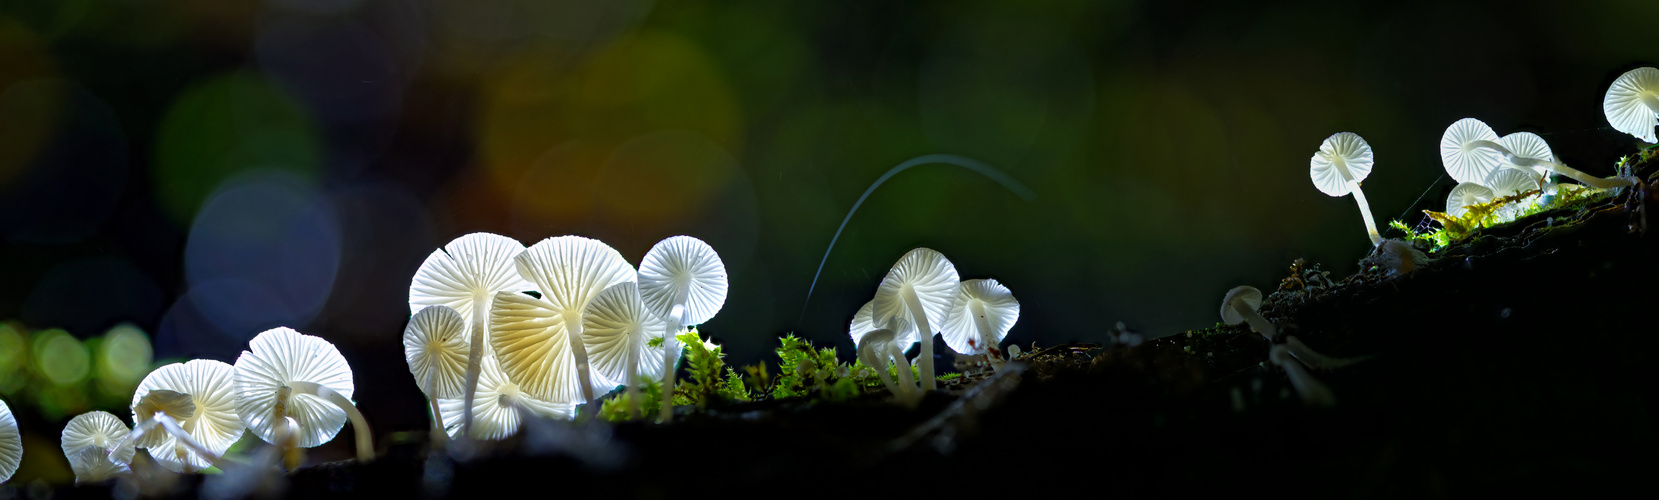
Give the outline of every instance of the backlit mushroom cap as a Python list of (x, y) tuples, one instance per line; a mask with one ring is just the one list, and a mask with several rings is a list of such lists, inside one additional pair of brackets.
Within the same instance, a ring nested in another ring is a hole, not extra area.
[(412, 317), (405, 331), (403, 339), (406, 358), (410, 371), (421, 390), (430, 398), (458, 398), (463, 396), (465, 375), (470, 349), (469, 338), (465, 321), (459, 313), (447, 306), (432, 306), (421, 310)]
[(636, 375), (643, 379), (661, 377), (663, 368), (663, 351), (667, 346), (649, 347), (648, 342), (654, 335), (659, 337), (668, 329), (667, 321), (645, 310), (636, 283), (624, 282), (612, 286), (603, 291), (588, 304), (583, 317), (584, 327), (583, 342), (588, 351), (590, 364), (595, 373), (612, 380), (626, 382), (628, 378), (627, 368), (633, 364)]
[(1440, 150), (1444, 168), (1456, 182), (1482, 183), (1489, 174), (1503, 162), (1501, 154), (1489, 148), (1476, 146), (1475, 141), (1487, 141), (1495, 143), (1500, 139), (1489, 126), (1477, 119), (1466, 118), (1453, 123), (1443, 134), (1440, 144)]
[[(1551, 149), (1543, 138), (1531, 132), (1518, 132), (1504, 136), (1496, 141), (1518, 159), (1529, 159), (1534, 161), (1517, 160), (1517, 166), (1533, 168), (1537, 162), (1553, 162), (1555, 158)], [(1534, 169), (1535, 174), (1543, 175)]]
[(543, 296), (539, 299), (516, 293), (503, 292), (496, 295), (490, 316), (491, 344), (504, 372), (525, 392), (537, 399), (559, 403), (585, 401), (577, 376), (574, 354), (568, 338), (566, 315), (572, 315), (579, 328), (580, 317), (588, 303), (603, 290), (617, 283), (637, 281), (636, 271), (614, 249), (596, 240), (575, 236), (559, 236), (538, 242), (514, 259), (520, 274), (527, 278)]
[[(235, 365), (234, 376), (236, 387), (235, 409), (248, 429), (267, 442), (276, 442), (275, 413), (280, 389), (291, 383), (308, 382), (328, 388), (349, 399), (354, 391), (352, 373), (345, 359), (333, 345), (318, 337), (302, 334), (286, 327), (278, 327), (261, 333), (250, 342), (250, 350), (242, 352)], [(327, 399), (293, 390), (286, 402), (286, 416), (294, 418), (299, 428), (295, 437), (298, 446), (307, 448), (317, 446), (333, 439), (343, 426), (347, 418), (345, 412)]]
[(0, 483), (3, 483), (11, 478), (20, 464), (23, 453), (21, 438), (17, 422), (11, 411), (4, 401), (0, 401)]
[[(115, 415), (102, 411), (92, 411), (74, 417), (66, 426), (61, 435), (60, 445), (79, 481), (98, 481), (128, 469), (124, 464), (130, 463), (135, 452), (135, 447), (125, 446), (113, 453), (113, 463), (110, 451), (123, 443), (130, 433), (128, 427)], [(79, 452), (90, 448), (94, 453), (84, 455)]]
[(1374, 164), (1374, 154), (1367, 142), (1357, 134), (1342, 131), (1327, 138), (1310, 160), (1310, 176), (1316, 187), (1322, 192), (1330, 196), (1337, 197), (1348, 195), (1352, 190), (1348, 181), (1359, 182), (1364, 180), (1370, 173)]
[(975, 305), (983, 312), (986, 325), (990, 327), (994, 340), (1000, 342), (1019, 318), (1020, 305), (1009, 289), (992, 278), (961, 281), (958, 295), (953, 302), (945, 319), (941, 334), (947, 344), (957, 352), (965, 354), (979, 354), (985, 352), (986, 346), (980, 342), (981, 335), (975, 316)]
[(722, 308), (728, 292), (728, 277), (723, 263), (716, 252), (702, 240), (688, 236), (674, 236), (658, 242), (643, 258), (639, 270), (639, 292), (647, 310), (672, 322), (679, 322), (682, 318), (668, 318), (677, 299), (684, 296), (685, 325), (699, 325), (712, 318)]
[[(520, 415), (506, 400), (511, 399), (537, 414), (548, 418), (571, 419), (575, 413), (573, 404), (558, 404), (545, 402), (525, 395), (516, 384), (512, 383), (501, 370), (499, 362), (493, 357), (485, 356), (482, 360), (479, 382), (473, 405), (473, 437), (481, 439), (503, 439), (515, 434), (521, 423)], [(465, 403), (463, 398), (442, 398), (439, 403), (448, 435), (453, 438), (459, 437), (462, 431), (461, 417)]]
[(1446, 204), (1445, 213), (1452, 217), (1462, 217), (1467, 211), (1467, 206), (1490, 202), (1495, 197), (1492, 189), (1479, 184), (1465, 182), (1455, 186), (1448, 197)]
[(1494, 197), (1512, 196), (1525, 191), (1539, 189), (1539, 182), (1541, 176), (1529, 171), (1507, 168), (1502, 168), (1492, 172), (1483, 183), (1492, 190)]
[[(145, 397), (153, 393), (166, 396), (149, 400), (174, 419), (183, 430), (210, 452), (221, 455), (241, 437), (244, 426), (238, 414), (234, 380), (234, 367), (219, 361), (199, 359), (163, 366), (153, 371), (140, 382), (132, 402), (135, 423), (149, 420), (156, 412), (146, 407)], [(190, 470), (200, 470), (212, 465), (208, 458), (199, 456), (171, 435), (159, 429), (142, 437), (140, 442), (161, 465), (175, 472), (183, 472), (187, 461)], [(181, 403), (163, 391), (169, 391), (187, 396), (193, 410), (180, 418), (174, 409)], [(161, 442), (149, 440), (153, 436)]]
[(1659, 119), (1659, 69), (1644, 67), (1627, 72), (1616, 79), (1605, 94), (1603, 106), (1605, 115), (1609, 123), (1618, 131), (1630, 134), (1649, 143), (1656, 143), (1655, 126)]
[(483, 295), (485, 303), (477, 305), (487, 307), (494, 293), (501, 291), (525, 291), (533, 288), (520, 277), (512, 259), (526, 248), (514, 238), (483, 232), (465, 235), (432, 252), (422, 264), (413, 278), (410, 286), (409, 299), (412, 314), (430, 305), (446, 305), (465, 318), (472, 318), (475, 296)]
[[(884, 327), (891, 318), (910, 319), (913, 313), (905, 295), (906, 290), (913, 290), (918, 298), (926, 319), (927, 325), (914, 325), (914, 320), (900, 326), (906, 331), (895, 332), (901, 341), (905, 338), (913, 338), (923, 342), (931, 342), (932, 334), (938, 331), (950, 304), (955, 298), (959, 284), (959, 276), (953, 264), (940, 253), (928, 248), (916, 248), (906, 253), (894, 266), (882, 281), (873, 301), (872, 311), (876, 325)], [(927, 332), (917, 332), (916, 326), (926, 327)]]
[(1251, 310), (1258, 310), (1262, 301), (1262, 294), (1257, 288), (1246, 286), (1241, 286), (1231, 289), (1224, 297), (1223, 304), (1220, 311), (1224, 324), (1237, 324), (1247, 319), (1232, 307), (1231, 303), (1235, 300), (1243, 301)]
[[(874, 323), (873, 313), (874, 301), (868, 301), (858, 310), (849, 326), (849, 335), (855, 345), (860, 344), (862, 337), (869, 332), (883, 328)], [(897, 329), (912, 332), (908, 336), (896, 339), (905, 346), (917, 342), (914, 335), (915, 329), (909, 326), (910, 318), (895, 318), (901, 324)]]

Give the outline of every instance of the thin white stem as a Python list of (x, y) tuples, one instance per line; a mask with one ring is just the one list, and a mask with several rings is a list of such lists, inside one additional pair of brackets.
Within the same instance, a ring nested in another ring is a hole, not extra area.
[[(430, 435), (431, 444), (435, 447), (447, 441), (447, 433), (442, 416), (438, 398), (432, 397), (428, 393), (428, 399), (431, 412), (433, 425)], [(433, 369), (429, 371), (428, 380), (428, 386), (431, 390), (436, 391), (435, 380), (438, 369)]]
[(1335, 402), (1334, 396), (1329, 388), (1309, 374), (1300, 362), (1289, 354), (1289, 348), (1283, 345), (1276, 345), (1270, 352), (1269, 360), (1284, 369), (1292, 385), (1298, 393), (1305, 404), (1312, 406), (1332, 406)]
[(1631, 186), (1633, 182), (1629, 179), (1620, 177), (1608, 178), (1601, 178), (1593, 176), (1559, 163), (1540, 160), (1539, 165), (1553, 172), (1573, 179), (1590, 186), (1603, 189)]
[[(570, 344), (576, 365), (578, 381), (582, 395), (584, 405), (590, 405), (596, 396), (590, 374), (589, 361), (582, 337), (583, 326), (580, 311), (565, 311), (563, 315), (566, 325), (566, 337)], [(585, 413), (590, 413), (594, 409), (588, 409)]]
[(1255, 310), (1251, 308), (1242, 300), (1235, 299), (1228, 304), (1232, 309), (1243, 317), (1253, 330), (1260, 333), (1268, 340), (1273, 340), (1277, 333), (1275, 325), (1258, 314)]
[(486, 316), (491, 306), (493, 298), (483, 292), (474, 293), (472, 304), (472, 316), (470, 344), (470, 349), (464, 387), (462, 426), (462, 436), (470, 436), (473, 418), (473, 406), (479, 378), (481, 371), (481, 361), (484, 350), (484, 339), (487, 334), (486, 329)]
[[(157, 412), (151, 418), (152, 425), (158, 425), (171, 435), (189, 451), (196, 454), (213, 465), (217, 465), (220, 460), (219, 455), (212, 452), (197, 441), (176, 422), (169, 416), (162, 412)], [(183, 466), (188, 467), (188, 461), (185, 456), (181, 456), (180, 460)]]
[(932, 391), (936, 389), (936, 383), (933, 371), (933, 332), (919, 298), (913, 287), (907, 287), (901, 293), (912, 315), (919, 337), (921, 348), (917, 364), (921, 379), (921, 390), (926, 391)]
[(1357, 203), (1367, 229), (1367, 232), (1374, 246), (1380, 245), (1383, 240), (1379, 233), (1367, 200), (1357, 181), (1349, 180), (1348, 182), (1353, 196)]
[(630, 410), (632, 418), (637, 419), (641, 417), (640, 391), (638, 389), (639, 382), (638, 378), (639, 352), (630, 348), (626, 353), (628, 359), (626, 367), (627, 371), (626, 376), (626, 392), (629, 402)]
[(358, 460), (365, 463), (373, 460), (374, 456), (371, 430), (362, 414), (348, 398), (329, 388), (316, 383), (299, 381), (286, 384), (297, 394), (310, 394), (326, 400), (338, 407), (344, 412), (353, 425)]
[(678, 333), (684, 330), (686, 309), (683, 305), (686, 293), (681, 293), (671, 309), (670, 316), (665, 324), (664, 349), (664, 371), (662, 379), (659, 423), (666, 423), (672, 420), (673, 412), (673, 400), (677, 371), (676, 362), (678, 361), (681, 348), (677, 340)]
[(1000, 367), (1005, 360), (998, 355), (1000, 351), (997, 340), (990, 325), (982, 302), (978, 300), (972, 300), (969, 304), (969, 311), (975, 318), (976, 331), (979, 337), (980, 349), (985, 355), (992, 370)]
[[(899, 380), (898, 385), (903, 388), (897, 395), (907, 404), (911, 404), (919, 399), (920, 392), (912, 376), (910, 364), (897, 345), (890, 344), (888, 354), (893, 360)], [(880, 370), (886, 371), (885, 362)]]

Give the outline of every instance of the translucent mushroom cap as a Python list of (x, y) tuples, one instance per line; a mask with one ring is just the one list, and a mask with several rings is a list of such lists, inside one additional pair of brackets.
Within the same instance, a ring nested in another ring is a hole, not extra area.
[(1616, 79), (1605, 94), (1603, 105), (1605, 115), (1609, 123), (1618, 131), (1630, 134), (1648, 143), (1656, 143), (1655, 127), (1659, 120), (1659, 69), (1646, 67), (1635, 69), (1625, 73)]
[(449, 398), (462, 397), (464, 393), (465, 377), (471, 347), (465, 319), (453, 309), (447, 306), (438, 305), (425, 308), (414, 314), (406, 328), (403, 338), (406, 359), (411, 373), (420, 389), (430, 398)]
[(639, 292), (648, 312), (677, 323), (681, 318), (670, 318), (675, 301), (683, 295), (686, 325), (702, 324), (715, 316), (723, 306), (728, 292), (728, 278), (725, 267), (716, 252), (705, 241), (689, 236), (673, 236), (659, 242), (650, 249), (641, 262), (638, 274)]
[(959, 354), (979, 354), (984, 352), (986, 346), (980, 345), (980, 335), (974, 313), (976, 305), (982, 310), (993, 337), (1000, 342), (1017, 320), (1020, 312), (1020, 305), (1008, 288), (991, 278), (961, 281), (958, 294), (946, 316), (941, 334), (948, 345)]
[(1486, 179), (1483, 184), (1491, 189), (1494, 197), (1512, 196), (1525, 191), (1539, 189), (1539, 183), (1541, 176), (1529, 171), (1507, 168), (1501, 168), (1493, 171)]
[(583, 342), (588, 352), (591, 369), (598, 374), (613, 381), (626, 382), (629, 363), (633, 362), (635, 373), (642, 379), (660, 378), (663, 374), (663, 358), (665, 346), (649, 347), (651, 337), (660, 337), (668, 328), (668, 321), (647, 311), (641, 299), (637, 283), (622, 282), (605, 289), (589, 303), (583, 316), (584, 331)]
[(1236, 311), (1231, 305), (1235, 299), (1243, 301), (1250, 310), (1258, 310), (1262, 301), (1262, 293), (1256, 288), (1249, 286), (1239, 286), (1228, 291), (1224, 298), (1220, 311), (1224, 324), (1237, 324), (1245, 321), (1245, 317)]
[(21, 437), (16, 419), (7, 405), (4, 401), (0, 401), (0, 484), (10, 479), (20, 465), (23, 452)]
[[(890, 319), (910, 320), (912, 316), (911, 307), (906, 296), (907, 291), (914, 291), (925, 314), (927, 325), (914, 325), (915, 321), (907, 321), (900, 325), (906, 331), (896, 332), (900, 339), (913, 338), (920, 341), (931, 342), (932, 333), (939, 330), (951, 302), (955, 300), (959, 283), (959, 276), (954, 266), (943, 254), (928, 248), (916, 248), (906, 253), (893, 267), (881, 283), (873, 300), (872, 311), (875, 324), (885, 327)], [(927, 332), (918, 332), (916, 326), (926, 326)]]
[(1465, 182), (1454, 187), (1447, 199), (1445, 213), (1452, 217), (1462, 217), (1467, 211), (1467, 206), (1486, 203), (1494, 200), (1494, 193), (1492, 189), (1480, 184)]
[[(559, 404), (546, 402), (526, 395), (502, 373), (500, 363), (493, 357), (482, 357), (478, 386), (473, 405), (473, 437), (481, 439), (503, 439), (516, 433), (522, 422), (519, 414), (505, 399), (513, 399), (534, 413), (549, 418), (571, 419), (575, 413), (573, 404)], [(464, 398), (439, 398), (439, 404), (448, 435), (453, 438), (459, 437), (463, 427), (462, 418), (465, 405)]]
[[(318, 337), (303, 334), (285, 327), (278, 327), (261, 333), (250, 342), (250, 350), (242, 352), (235, 364), (234, 377), (236, 385), (235, 409), (248, 429), (265, 441), (274, 443), (276, 439), (276, 411), (280, 389), (292, 383), (307, 382), (326, 387), (349, 399), (354, 391), (352, 372), (345, 359), (333, 345)], [(331, 440), (339, 433), (347, 418), (345, 412), (326, 399), (298, 391), (291, 391), (286, 401), (286, 416), (294, 418), (299, 428), (295, 438), (299, 447), (314, 447)]]
[(1453, 123), (1443, 134), (1440, 144), (1441, 156), (1445, 170), (1458, 183), (1470, 182), (1479, 184), (1504, 161), (1501, 154), (1488, 148), (1474, 146), (1474, 141), (1490, 141), (1496, 143), (1499, 139), (1493, 130), (1483, 122), (1474, 118), (1465, 118)]
[(1341, 132), (1326, 138), (1310, 161), (1310, 176), (1315, 186), (1322, 192), (1330, 196), (1337, 197), (1348, 195), (1351, 191), (1349, 181), (1359, 182), (1364, 180), (1370, 173), (1374, 164), (1374, 154), (1367, 142), (1357, 134), (1346, 132)]
[[(129, 435), (130, 429), (115, 415), (102, 411), (91, 411), (77, 416), (70, 420), (62, 432), (60, 445), (65, 456), (69, 458), (78, 478), (86, 477), (80, 467), (91, 469), (100, 465), (96, 460), (76, 466), (76, 458), (79, 451), (90, 448), (97, 451), (96, 455), (108, 461), (111, 449), (115, 451), (114, 456), (115, 462), (122, 464), (130, 463), (135, 452), (135, 448), (130, 446), (115, 450)], [(116, 465), (118, 469), (123, 467)]]
[(124, 463), (119, 463), (111, 460), (104, 450), (93, 447), (84, 447), (66, 455), (72, 471), (75, 475), (77, 483), (97, 482), (107, 480), (119, 474), (131, 472), (130, 466)]
[[(1531, 132), (1517, 132), (1502, 137), (1496, 142), (1511, 152), (1514, 157), (1511, 162), (1517, 166), (1533, 169), (1538, 163), (1554, 161), (1554, 156), (1552, 150), (1543, 138)], [(1534, 169), (1537, 178), (1543, 174)]]
[[(855, 314), (849, 325), (849, 335), (855, 346), (860, 344), (862, 336), (870, 332), (883, 327), (875, 324), (873, 315), (874, 301), (872, 300), (864, 304)], [(918, 341), (914, 336), (916, 330), (909, 326), (909, 318), (895, 318), (901, 325), (896, 329), (909, 332), (906, 337), (895, 340), (904, 342), (904, 347)]]
[(890, 329), (883, 328), (866, 332), (857, 344), (857, 355), (865, 364), (873, 369), (878, 369), (885, 366), (890, 357), (887, 355), (894, 346), (901, 351), (907, 346), (909, 342), (903, 342), (897, 333)]
[[(151, 372), (139, 384), (131, 405), (135, 424), (150, 420), (157, 410), (164, 412), (195, 440), (215, 454), (222, 454), (241, 437), (244, 425), (238, 415), (233, 366), (219, 361), (199, 359), (163, 366)], [(213, 464), (191, 451), (170, 434), (158, 430), (147, 434), (139, 441), (161, 465), (175, 472), (184, 471), (186, 462), (191, 470), (200, 470)], [(183, 401), (168, 392), (186, 396)], [(190, 405), (190, 411), (184, 412), (185, 405)], [(148, 408), (151, 404), (156, 405), (155, 410)]]
[[(409, 301), (412, 314), (432, 305), (443, 305), (455, 310), (463, 318), (471, 318), (475, 306), (487, 307), (494, 294), (501, 291), (525, 291), (533, 288), (519, 276), (513, 258), (526, 249), (524, 245), (511, 237), (481, 232), (460, 236), (429, 255), (414, 275), (409, 289)], [(484, 297), (483, 304), (474, 304), (476, 297)]]
[[(497, 293), (490, 315), (491, 345), (504, 373), (525, 392), (537, 399), (558, 403), (576, 402), (583, 399), (567, 329), (567, 315), (579, 323), (587, 305), (604, 289), (621, 282), (637, 282), (637, 272), (614, 249), (597, 240), (576, 236), (561, 236), (546, 239), (533, 245), (515, 259), (518, 270), (543, 296), (539, 299), (518, 293)], [(616, 382), (593, 372), (596, 386), (603, 382)]]

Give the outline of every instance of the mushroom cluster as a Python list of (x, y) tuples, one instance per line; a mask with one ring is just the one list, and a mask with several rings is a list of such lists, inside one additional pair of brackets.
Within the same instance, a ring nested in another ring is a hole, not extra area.
[[(1561, 163), (1543, 138), (1530, 132), (1519, 132), (1499, 137), (1486, 123), (1474, 118), (1464, 118), (1453, 123), (1443, 134), (1440, 144), (1442, 163), (1448, 175), (1458, 183), (1447, 200), (1445, 214), (1460, 218), (1469, 206), (1487, 203), (1500, 198), (1515, 196), (1533, 190), (1545, 191), (1550, 173), (1565, 176), (1591, 187), (1607, 189), (1632, 185), (1632, 180), (1620, 177), (1601, 178), (1590, 175)], [(1496, 214), (1501, 220), (1512, 220), (1520, 211), (1518, 206), (1508, 205)]]

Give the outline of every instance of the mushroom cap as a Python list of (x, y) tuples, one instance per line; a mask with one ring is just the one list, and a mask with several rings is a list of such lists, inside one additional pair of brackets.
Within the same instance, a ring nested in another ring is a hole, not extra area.
[(518, 273), (535, 286), (542, 295), (542, 299), (552, 305), (554, 310), (581, 314), (589, 302), (604, 289), (622, 281), (637, 282), (638, 277), (633, 267), (613, 248), (598, 240), (577, 236), (566, 235), (544, 239), (528, 248), (514, 259)]
[(991, 334), (1000, 342), (1018, 319), (1020, 308), (1019, 303), (1008, 288), (993, 279), (962, 280), (959, 291), (946, 316), (941, 334), (948, 345), (957, 352), (965, 354), (979, 354), (985, 352), (985, 346), (978, 345), (980, 336), (971, 306), (976, 303), (982, 306), (986, 321), (992, 330)]
[(1224, 324), (1238, 324), (1246, 319), (1230, 306), (1234, 300), (1243, 301), (1250, 310), (1258, 310), (1263, 298), (1261, 291), (1251, 286), (1238, 286), (1228, 291), (1224, 298), (1220, 311)]
[(1524, 171), (1512, 168), (1501, 168), (1493, 171), (1482, 184), (1490, 188), (1495, 198), (1514, 195), (1524, 191), (1538, 189), (1538, 182), (1542, 177), (1529, 170)]
[[(310, 382), (329, 388), (349, 400), (354, 392), (352, 372), (345, 359), (333, 345), (318, 337), (303, 334), (285, 327), (278, 327), (261, 333), (250, 342), (250, 350), (242, 352), (235, 364), (234, 376), (236, 384), (235, 409), (248, 429), (268, 443), (276, 440), (275, 413), (279, 389), (293, 382)], [(327, 399), (294, 390), (288, 397), (286, 416), (294, 418), (299, 427), (295, 437), (298, 447), (314, 447), (333, 439), (343, 426), (347, 417), (344, 411)]]
[(430, 398), (447, 398), (462, 397), (464, 393), (465, 378), (471, 346), (465, 319), (449, 306), (438, 305), (425, 308), (414, 314), (406, 328), (403, 338), (406, 360), (418, 387)]
[[(110, 451), (122, 443), (129, 435), (130, 429), (115, 415), (102, 411), (92, 411), (75, 416), (66, 426), (62, 432), (60, 445), (66, 457), (70, 459), (72, 468), (76, 466), (76, 455), (81, 449), (92, 448), (107, 460)], [(115, 460), (121, 464), (130, 463), (136, 448), (129, 446), (115, 451)], [(100, 465), (95, 461), (83, 464), (90, 467)], [(81, 470), (76, 468), (76, 477), (83, 477)]]
[(1656, 143), (1655, 126), (1659, 119), (1659, 115), (1650, 105), (1659, 95), (1659, 69), (1645, 67), (1635, 69), (1625, 73), (1616, 79), (1605, 94), (1603, 103), (1604, 113), (1609, 123), (1618, 131), (1630, 134), (1649, 143)]
[(0, 401), (0, 484), (10, 479), (20, 465), (23, 452), (21, 437), (16, 419), (7, 405), (4, 401)]
[[(861, 339), (866, 333), (882, 328), (875, 324), (873, 315), (874, 301), (872, 300), (864, 304), (855, 314), (849, 326), (849, 335), (856, 347), (861, 341)], [(895, 341), (909, 340), (902, 345), (906, 346), (917, 341), (914, 335), (916, 330), (909, 326), (910, 318), (900, 317), (895, 319), (900, 324), (896, 330), (909, 332), (906, 337)]]
[[(238, 414), (237, 398), (233, 374), (235, 370), (231, 365), (213, 360), (198, 359), (163, 366), (151, 372), (139, 384), (132, 402), (135, 423), (149, 420), (155, 412), (140, 408), (148, 395), (155, 393), (162, 398), (150, 398), (151, 402), (172, 400), (161, 404), (162, 408), (183, 430), (204, 447), (216, 454), (222, 454), (241, 437), (244, 425)], [(164, 467), (175, 472), (183, 471), (185, 463), (180, 461), (180, 455), (169, 450), (184, 449), (183, 460), (188, 462), (191, 469), (202, 469), (213, 465), (206, 458), (196, 455), (170, 434), (163, 432), (152, 432), (141, 438), (140, 445), (150, 449), (152, 457)], [(164, 391), (171, 391), (187, 396), (187, 403), (194, 407), (183, 419), (166, 407), (180, 407), (183, 403)], [(150, 441), (151, 436), (157, 437), (160, 442)]]
[[(503, 439), (515, 434), (521, 423), (518, 412), (502, 402), (503, 397), (514, 398), (533, 412), (544, 417), (570, 419), (575, 415), (574, 404), (559, 404), (542, 401), (524, 394), (506, 376), (499, 363), (494, 357), (487, 356), (482, 359), (478, 385), (473, 405), (473, 436), (482, 439)], [(462, 432), (465, 403), (464, 398), (440, 398), (438, 402), (446, 427), (445, 431), (451, 438), (458, 438)]]
[[(953, 264), (939, 252), (925, 247), (910, 250), (896, 263), (880, 284), (873, 301), (872, 315), (877, 325), (886, 325), (891, 318), (911, 319), (912, 313), (903, 292), (913, 290), (920, 301), (927, 325), (913, 325), (914, 321), (906, 321), (901, 325), (905, 331), (895, 333), (901, 338), (914, 338), (919, 341), (930, 342), (933, 333), (939, 331), (948, 307), (955, 298), (959, 284), (959, 277)], [(924, 333), (917, 331), (917, 326), (925, 326), (928, 330)]]
[(893, 329), (879, 328), (868, 332), (862, 336), (856, 347), (856, 351), (859, 358), (864, 364), (872, 369), (881, 369), (877, 367), (885, 367), (884, 361), (892, 358), (886, 354), (890, 352), (889, 346), (897, 344), (900, 350), (908, 344)]
[(482, 232), (464, 235), (433, 251), (422, 264), (412, 279), (409, 292), (411, 315), (431, 305), (444, 305), (453, 309), (464, 318), (472, 318), (475, 297), (482, 293), (485, 307), (497, 291), (528, 291), (533, 287), (520, 276), (512, 259), (526, 248), (514, 238)]
[(1370, 173), (1374, 164), (1374, 154), (1367, 142), (1358, 135), (1350, 132), (1340, 132), (1325, 139), (1310, 161), (1310, 176), (1316, 187), (1322, 192), (1330, 196), (1340, 197), (1349, 194), (1351, 189), (1348, 183), (1350, 179), (1356, 183), (1364, 180)]
[(652, 247), (642, 259), (638, 273), (639, 293), (648, 311), (671, 322), (679, 322), (681, 318), (670, 318), (675, 299), (683, 295), (687, 325), (701, 324), (712, 318), (722, 307), (727, 296), (729, 285), (725, 266), (716, 252), (705, 242), (697, 238), (682, 235), (664, 239)]
[(130, 466), (125, 464), (112, 461), (104, 450), (94, 447), (84, 447), (66, 455), (72, 471), (75, 475), (77, 483), (87, 483), (107, 480), (118, 474), (130, 473)]
[(1470, 182), (1480, 183), (1503, 162), (1502, 154), (1487, 148), (1470, 146), (1475, 141), (1484, 140), (1496, 143), (1499, 138), (1488, 125), (1475, 118), (1466, 118), (1457, 121), (1447, 128), (1441, 139), (1440, 148), (1443, 165), (1450, 176), (1458, 183)]
[[(1550, 147), (1542, 137), (1530, 132), (1517, 132), (1502, 137), (1496, 142), (1512, 153), (1516, 160), (1514, 164), (1518, 166), (1532, 168), (1539, 162), (1547, 162), (1554, 161), (1554, 155)], [(1525, 161), (1529, 159), (1534, 161)]]
[(490, 315), (491, 344), (502, 370), (521, 390), (537, 399), (558, 403), (570, 403), (582, 400), (574, 356), (570, 348), (566, 323), (562, 313), (546, 301), (515, 292), (500, 292), (495, 296)]
[(647, 311), (636, 283), (623, 281), (603, 290), (586, 307), (583, 317), (583, 342), (588, 352), (591, 369), (605, 378), (625, 383), (628, 379), (629, 362), (633, 361), (635, 373), (643, 380), (662, 377), (664, 346), (649, 347), (650, 338), (662, 336), (669, 328), (668, 321)]
[(1492, 189), (1477, 183), (1466, 182), (1459, 184), (1452, 189), (1446, 203), (1445, 213), (1453, 217), (1462, 217), (1467, 211), (1467, 206), (1489, 202), (1494, 199), (1494, 193)]

